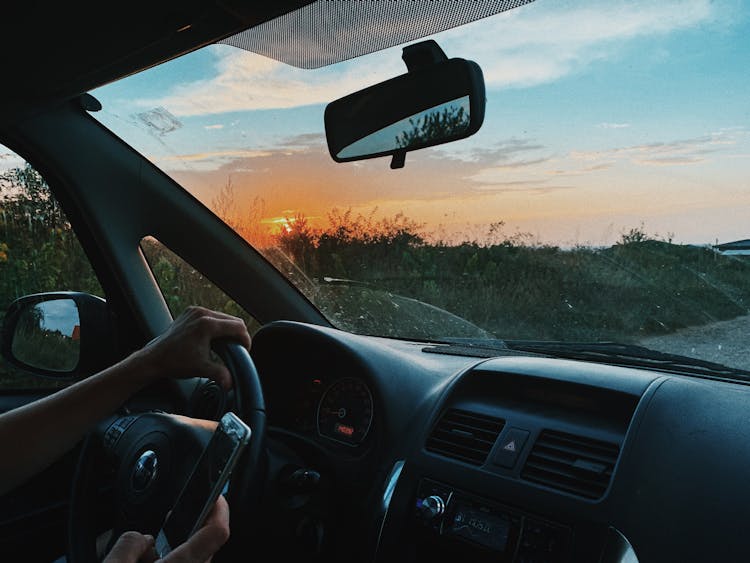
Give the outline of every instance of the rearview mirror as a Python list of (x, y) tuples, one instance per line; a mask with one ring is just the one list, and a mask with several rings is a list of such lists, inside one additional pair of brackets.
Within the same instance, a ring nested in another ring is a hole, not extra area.
[(110, 364), (114, 359), (114, 339), (106, 303), (103, 299), (86, 293), (70, 292), (32, 294), (18, 299), (10, 305), (3, 321), (2, 334), (2, 356), (11, 364), (34, 374), (54, 378), (68, 378), (91, 375)]
[(325, 112), (325, 126), (329, 152), (336, 163), (392, 155), (391, 169), (403, 167), (407, 152), (458, 140), (476, 133), (483, 123), (486, 99), (482, 71), (475, 62), (457, 58), (448, 59), (433, 39), (404, 48), (403, 58), (410, 72), (328, 103)]

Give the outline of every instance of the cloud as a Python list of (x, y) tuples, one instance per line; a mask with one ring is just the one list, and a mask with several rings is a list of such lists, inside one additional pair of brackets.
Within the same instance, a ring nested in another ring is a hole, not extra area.
[(516, 170), (520, 168), (526, 168), (534, 166), (543, 163), (547, 162), (549, 158), (543, 157), (534, 159), (513, 161), (493, 167), (493, 170), (499, 171)]
[(445, 157), (488, 165), (510, 165), (510, 161), (515, 158), (517, 163), (521, 166), (525, 163), (523, 154), (545, 149), (545, 146), (531, 139), (514, 137), (502, 140), (489, 147), (474, 146), (467, 150), (459, 146), (449, 150), (439, 147), (427, 154), (436, 155), (440, 158)]
[(174, 154), (163, 156), (152, 156), (151, 159), (164, 168), (171, 171), (211, 171), (222, 170), (228, 172), (252, 172), (261, 173), (270, 171), (267, 165), (258, 164), (258, 160), (270, 159), (274, 160), (284, 157), (301, 154), (313, 154), (317, 157), (321, 154), (328, 154), (325, 135), (317, 133), (305, 133), (284, 138), (278, 143), (266, 149), (224, 149), (192, 153)]
[(545, 174), (552, 176), (578, 176), (594, 172), (601, 171), (611, 168), (614, 164), (610, 162), (607, 162), (582, 168), (568, 169), (558, 169), (545, 171)]
[(602, 123), (598, 125), (599, 128), (608, 129), (621, 129), (628, 128), (632, 125), (629, 123)]
[(288, 138), (283, 141), (283, 145), (289, 147), (311, 147), (322, 148), (326, 146), (326, 136), (321, 133), (303, 133)]
[(704, 158), (687, 156), (675, 156), (671, 157), (644, 159), (635, 160), (640, 164), (656, 166), (662, 166), (685, 165), (697, 163), (706, 161)]
[(480, 190), (492, 190), (496, 189), (517, 188), (525, 188), (529, 186), (538, 186), (538, 182), (533, 180), (516, 180), (518, 181), (496, 182), (490, 185), (484, 185), (474, 188)]
[(571, 189), (575, 186), (563, 185), (544, 185), (545, 181), (529, 180), (520, 180), (516, 181), (498, 182), (475, 185), (474, 190), (478, 192), (504, 193), (513, 192), (523, 192), (524, 194), (537, 195), (547, 194), (555, 191)]
[(219, 130), (224, 128), (224, 124), (213, 124), (211, 125), (206, 125), (204, 128), (207, 130)]
[[(548, 83), (585, 68), (593, 62), (615, 56), (630, 40), (645, 36), (660, 36), (715, 21), (724, 8), (709, 0), (627, 1), (623, 0), (582, 2), (575, 5), (544, 0), (538, 0), (526, 6), (435, 35), (448, 56), (464, 56), (480, 63), (488, 87), (524, 87)], [(211, 46), (215, 59), (214, 75), (210, 79), (182, 83), (164, 97), (138, 101), (141, 107), (166, 107), (176, 116), (189, 116), (248, 110), (285, 108), (324, 103), (405, 72), (400, 47), (391, 48), (360, 58), (312, 71), (299, 69), (262, 56), (224, 45)]]
[(707, 156), (717, 153), (729, 147), (733, 147), (748, 133), (740, 128), (733, 127), (698, 137), (666, 142), (656, 142), (629, 146), (596, 151), (572, 151), (570, 155), (572, 159), (592, 162), (599, 161), (628, 160), (632, 163), (649, 166), (687, 165), (705, 161)]
[(405, 72), (405, 68), (399, 54), (388, 57), (378, 56), (364, 68), (353, 62), (344, 63), (340, 66), (312, 71), (300, 69), (226, 45), (213, 46), (215, 57), (215, 74), (212, 79), (181, 83), (166, 96), (158, 99), (142, 99), (137, 102), (142, 107), (165, 106), (175, 115), (184, 116), (208, 115), (227, 112), (266, 109), (279, 109), (324, 103)]
[(723, 8), (710, 0), (668, 0), (659, 2), (615, 0), (606, 2), (555, 2), (551, 0), (538, 0), (532, 4), (497, 16), (486, 22), (478, 22), (444, 33), (445, 47), (458, 52), (470, 53), (483, 68), (485, 79), (490, 86), (509, 87), (526, 87), (550, 82), (585, 68), (593, 62), (613, 57), (631, 40), (642, 37), (661, 36), (709, 22), (717, 22), (717, 15)]
[[(194, 171), (208, 171), (215, 170), (239, 161), (245, 162), (249, 160), (267, 157), (274, 153), (270, 151), (258, 150), (238, 150), (222, 150), (155, 157), (151, 157), (155, 163), (164, 168), (171, 171), (187, 170)], [(249, 167), (243, 166), (234, 167), (235, 171), (255, 171), (256, 167)]]
[[(559, 186), (549, 183), (554, 179), (545, 173), (545, 168), (554, 159), (546, 153), (546, 147), (531, 139), (512, 138), (500, 142), (489, 148), (477, 148), (461, 156), (459, 160), (472, 164), (464, 167), (465, 172), (461, 183), (468, 185), (474, 192), (492, 192), (525, 191), (529, 193), (547, 193), (559, 189), (566, 189), (570, 186)], [(445, 154), (446, 158), (456, 161), (456, 157)]]
[(188, 162), (193, 161), (224, 159), (237, 159), (258, 158), (268, 156), (273, 153), (269, 151), (255, 150), (241, 150), (214, 151), (210, 151), (199, 153), (185, 154), (177, 156), (170, 156), (161, 158), (159, 162), (182, 161)]

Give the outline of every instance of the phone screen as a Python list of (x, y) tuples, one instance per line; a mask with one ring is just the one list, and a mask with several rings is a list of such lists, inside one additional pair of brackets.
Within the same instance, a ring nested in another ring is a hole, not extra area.
[(200, 527), (213, 506), (216, 499), (226, 485), (232, 468), (241, 450), (249, 440), (250, 430), (241, 420), (231, 413), (227, 413), (222, 419), (203, 452), (184, 488), (165, 522), (157, 540), (157, 551), (162, 555), (185, 541)]

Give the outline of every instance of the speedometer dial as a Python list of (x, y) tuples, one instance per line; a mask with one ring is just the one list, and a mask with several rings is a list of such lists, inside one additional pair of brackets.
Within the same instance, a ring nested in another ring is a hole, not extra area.
[(365, 383), (359, 379), (348, 377), (339, 380), (332, 384), (324, 393), (319, 404), (317, 417), (318, 431), (321, 436), (352, 446), (360, 444), (365, 438), (371, 426), (373, 417), (373, 405), (372, 396), (369, 389)]

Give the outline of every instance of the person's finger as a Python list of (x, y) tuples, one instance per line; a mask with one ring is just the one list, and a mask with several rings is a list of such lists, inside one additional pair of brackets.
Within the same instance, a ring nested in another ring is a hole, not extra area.
[(242, 321), (242, 319), (234, 315), (229, 314), (221, 311), (212, 309), (208, 309), (198, 306), (199, 311), (204, 315), (210, 316), (215, 318), (231, 320), (237, 320)]
[(200, 307), (189, 307), (165, 332), (148, 343), (144, 348), (151, 372), (159, 376), (169, 376), (182, 378), (191, 377), (207, 377), (214, 380), (223, 388), (229, 390), (232, 386), (231, 375), (225, 364), (211, 353), (211, 342), (221, 339), (233, 341), (250, 350), (251, 339), (245, 322), (240, 318)]
[(178, 316), (176, 320), (183, 316), (188, 317), (210, 317), (229, 320), (237, 320), (244, 322), (241, 318), (230, 314), (196, 305), (193, 305), (186, 308), (180, 316)]
[(212, 362), (208, 361), (200, 371), (200, 376), (214, 380), (223, 389), (227, 391), (231, 389), (233, 384), (230, 372), (223, 363)]
[(228, 503), (226, 499), (223, 495), (219, 495), (212, 509), (206, 519), (206, 524), (212, 524), (222, 526), (229, 529), (230, 512)]
[(190, 563), (210, 561), (213, 555), (225, 544), (229, 537), (229, 509), (225, 499), (221, 495), (217, 501), (203, 526), (184, 543), (178, 547), (163, 559), (163, 563)]
[(103, 563), (137, 563), (142, 558), (152, 556), (154, 544), (154, 538), (149, 535), (144, 535), (135, 531), (128, 531), (121, 535), (105, 559)]
[(251, 340), (245, 324), (241, 319), (235, 318), (228, 319), (209, 317), (203, 317), (200, 319), (202, 331), (213, 339), (220, 338), (225, 338), (237, 340), (242, 345), (249, 350), (251, 345)]

